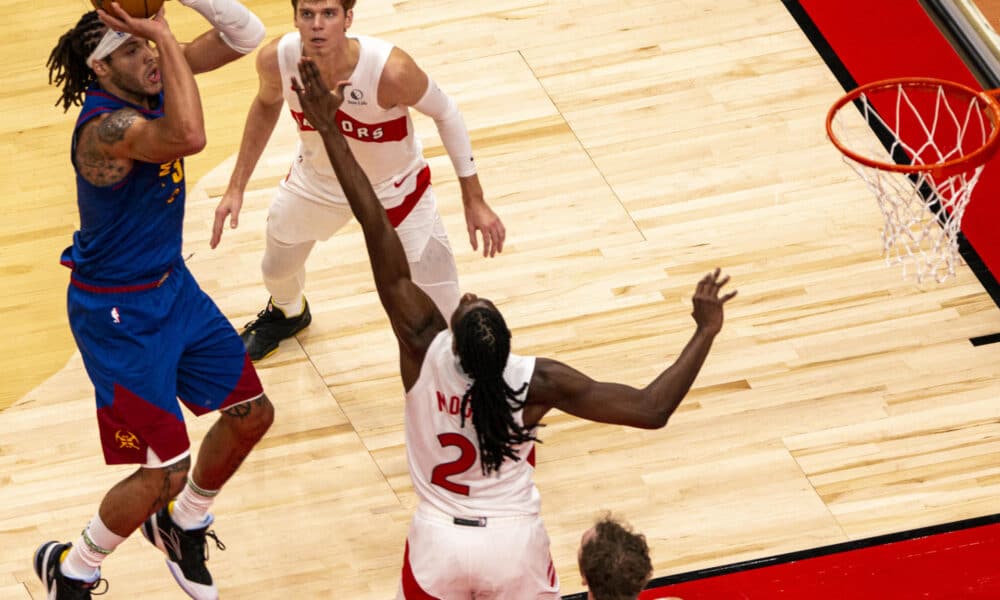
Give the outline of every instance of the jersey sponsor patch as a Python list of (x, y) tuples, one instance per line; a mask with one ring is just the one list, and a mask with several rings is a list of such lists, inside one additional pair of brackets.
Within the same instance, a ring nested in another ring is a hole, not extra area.
[[(377, 143), (403, 141), (408, 135), (407, 119), (405, 115), (392, 120), (376, 123), (366, 123), (356, 119), (339, 109), (335, 117), (341, 132), (345, 136), (359, 141)], [(300, 131), (317, 131), (306, 119), (303, 112), (291, 110), (292, 115), (296, 122)]]

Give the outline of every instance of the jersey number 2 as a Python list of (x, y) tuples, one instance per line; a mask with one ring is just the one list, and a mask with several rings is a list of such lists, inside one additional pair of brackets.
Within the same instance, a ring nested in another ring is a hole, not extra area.
[(448, 481), (449, 476), (460, 474), (466, 471), (474, 465), (476, 458), (476, 448), (470, 440), (460, 434), (452, 433), (438, 434), (438, 440), (442, 447), (455, 446), (459, 448), (461, 453), (457, 459), (451, 462), (439, 464), (432, 470), (431, 483), (457, 494), (468, 496), (470, 490), (469, 486)]

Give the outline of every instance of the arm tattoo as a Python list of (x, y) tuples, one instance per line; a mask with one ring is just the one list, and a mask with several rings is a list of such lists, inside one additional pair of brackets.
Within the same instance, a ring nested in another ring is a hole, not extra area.
[(139, 113), (133, 109), (119, 109), (112, 113), (98, 125), (97, 133), (99, 138), (102, 143), (113, 144), (121, 141), (124, 137), (125, 133), (135, 120), (139, 117)]
[[(99, 122), (88, 123), (80, 130), (76, 153), (77, 166), (81, 176), (89, 182), (100, 187), (111, 185), (125, 178), (131, 169), (132, 160), (127, 158), (118, 158), (108, 155), (105, 146), (115, 142), (109, 138), (109, 132), (117, 131), (118, 140), (122, 139), (127, 128), (120, 126), (124, 119), (132, 123), (139, 114), (132, 109), (123, 109), (108, 116)], [(106, 126), (113, 120), (118, 121), (118, 125)]]

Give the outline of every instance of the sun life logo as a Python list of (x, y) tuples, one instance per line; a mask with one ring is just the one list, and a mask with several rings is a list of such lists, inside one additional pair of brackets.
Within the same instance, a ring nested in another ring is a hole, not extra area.
[(362, 91), (355, 88), (350, 91), (348, 100), (349, 104), (364, 105), (368, 104), (364, 100), (364, 95)]

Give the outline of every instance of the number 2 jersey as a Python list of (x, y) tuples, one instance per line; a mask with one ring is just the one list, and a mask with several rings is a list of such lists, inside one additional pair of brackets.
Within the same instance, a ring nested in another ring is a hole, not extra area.
[[(407, 106), (396, 106), (385, 109), (378, 105), (378, 88), (384, 67), (394, 46), (390, 43), (373, 37), (359, 35), (348, 37), (360, 43), (358, 62), (349, 79), (350, 83), (344, 90), (345, 100), (334, 117), (352, 152), (380, 198), (392, 194), (406, 176), (424, 165), (421, 144), (415, 133)], [(297, 31), (282, 36), (277, 49), (284, 98), (296, 123), (300, 141), (294, 169), (300, 169), (313, 188), (324, 190), (323, 198), (346, 203), (343, 192), (334, 172), (321, 137), (305, 117), (297, 96), (291, 86), (291, 76), (298, 78), (298, 64), (302, 54), (301, 36)]]
[[(484, 475), (481, 466), (478, 441), (471, 417), (471, 408), (467, 409), (465, 427), (461, 426), (460, 401), (471, 381), (462, 371), (452, 350), (453, 336), (446, 328), (435, 337), (425, 356), (417, 382), (406, 394), (405, 423), (406, 443), (411, 480), (420, 499), (446, 514), (457, 517), (495, 517), (539, 514), (540, 510), (540, 495), (533, 481), (534, 465), (534, 441), (515, 446), (515, 451), (520, 460), (505, 459), (499, 471)], [(510, 387), (516, 391), (530, 381), (535, 367), (535, 358), (510, 354), (503, 376)], [(512, 414), (516, 423), (523, 424), (523, 410), (518, 410)], [(528, 394), (526, 385), (522, 394)]]
[(60, 262), (74, 271), (74, 277), (93, 284), (131, 284), (161, 277), (181, 256), (182, 232), (185, 198), (183, 160), (179, 158), (162, 164), (134, 161), (130, 171), (122, 180), (106, 186), (93, 185), (82, 176), (76, 158), (79, 132), (84, 125), (97, 116), (126, 108), (134, 109), (147, 119), (162, 118), (163, 94), (159, 95), (156, 110), (132, 104), (107, 92), (94, 83), (88, 90), (74, 129), (71, 160), (76, 171), (77, 196), (81, 228), (73, 234), (73, 245), (63, 252)]

